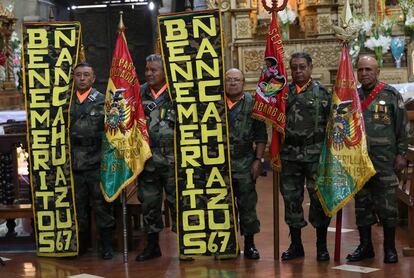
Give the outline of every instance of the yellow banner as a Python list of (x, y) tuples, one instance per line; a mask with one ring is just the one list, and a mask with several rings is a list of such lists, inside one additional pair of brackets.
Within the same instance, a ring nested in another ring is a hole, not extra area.
[(176, 106), (177, 122), (175, 129), (175, 162), (177, 193), (177, 223), (180, 258), (194, 257), (198, 255), (213, 256), (220, 258), (231, 257), (236, 257), (238, 252), (237, 235), (230, 170), (230, 158), (228, 137), (226, 105), (224, 95), (224, 86), (223, 56), (221, 35), (221, 17), (219, 11), (206, 11), (202, 12), (173, 14), (159, 17), (160, 38), (169, 91)]
[(71, 96), (73, 91), (72, 73), (77, 61), (81, 31), (80, 23), (75, 22), (65, 23), (29, 23), (23, 24), (23, 90), (25, 94), (25, 103), (27, 115), (27, 135), (32, 195), (32, 202), (37, 249), (37, 254), (41, 256), (53, 256), (57, 257), (78, 255), (77, 227), (73, 181), (71, 169), (69, 129), (69, 112)]

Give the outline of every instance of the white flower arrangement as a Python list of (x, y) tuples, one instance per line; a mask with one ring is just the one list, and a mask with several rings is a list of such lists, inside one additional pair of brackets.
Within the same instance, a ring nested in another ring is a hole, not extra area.
[(413, 14), (412, 9), (409, 9), (406, 15), (405, 24), (405, 26), (412, 28), (414, 27), (414, 18)]
[(384, 35), (389, 36), (391, 36), (393, 27), (396, 22), (395, 18), (391, 18), (385, 17), (379, 26), (379, 28), (383, 31)]
[(375, 36), (369, 38), (365, 43), (365, 47), (366, 47), (372, 50), (376, 50), (381, 47), (382, 49), (382, 54), (387, 53), (390, 48), (391, 42), (391, 37), (389, 36), (379, 35), (378, 38), (373, 37)]
[(291, 24), (294, 22), (297, 17), (296, 13), (288, 6), (285, 9), (277, 13), (279, 18), (282, 25)]
[(358, 27), (356, 28), (360, 30), (360, 32), (369, 33), (371, 30), (374, 23), (372, 19), (368, 17), (361, 17), (357, 18), (353, 18), (352, 26), (353, 25)]

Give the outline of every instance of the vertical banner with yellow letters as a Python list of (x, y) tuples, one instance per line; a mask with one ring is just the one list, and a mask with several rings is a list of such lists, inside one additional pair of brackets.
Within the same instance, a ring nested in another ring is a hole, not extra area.
[(35, 231), (38, 255), (60, 257), (77, 255), (78, 251), (77, 228), (73, 181), (71, 170), (69, 129), (69, 110), (73, 87), (72, 73), (77, 61), (81, 31), (80, 23), (74, 22), (29, 22), (23, 24), (23, 87), (27, 116), (27, 139), (28, 143), (30, 179), (31, 184)]
[(238, 252), (237, 235), (231, 178), (226, 108), (224, 93), (224, 75), (221, 24), (221, 18), (218, 10), (163, 15), (159, 17), (159, 27), (162, 53), (169, 91), (175, 103), (177, 122), (175, 129), (175, 164), (177, 191), (177, 228), (180, 258), (185, 259), (201, 256), (214, 256), (218, 258), (236, 257)]

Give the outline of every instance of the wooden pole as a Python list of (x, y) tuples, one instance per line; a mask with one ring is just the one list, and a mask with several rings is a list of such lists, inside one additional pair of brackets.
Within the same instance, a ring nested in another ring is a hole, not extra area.
[(336, 221), (335, 243), (334, 260), (335, 262), (339, 262), (340, 261), (341, 243), (341, 237), (342, 231), (341, 233), (342, 223), (342, 209), (337, 212)]
[(274, 234), (274, 260), (279, 260), (279, 193), (280, 175), (279, 173), (273, 170), (273, 213), (274, 217), (273, 221), (274, 227), (273, 232), (274, 230), (273, 236)]
[(123, 254), (124, 263), (128, 263), (128, 249), (127, 230), (127, 202), (126, 191), (124, 188), (122, 191), (122, 202), (123, 222), (123, 251), (124, 249)]

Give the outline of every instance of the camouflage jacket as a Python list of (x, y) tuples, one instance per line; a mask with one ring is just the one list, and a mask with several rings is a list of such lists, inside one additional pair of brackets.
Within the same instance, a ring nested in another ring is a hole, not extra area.
[(330, 112), (331, 100), (331, 94), (316, 81), (311, 81), (307, 88), (298, 94), (294, 84), (289, 84), (289, 88), (288, 97), (286, 105), (286, 116), (285, 141), (282, 147), (280, 154), (282, 160), (309, 162), (315, 162), (319, 160), (322, 144), (324, 140), (326, 132), (326, 126)]
[(71, 149), (72, 169), (77, 171), (99, 169), (99, 167), (101, 156), (101, 148), (104, 125), (104, 106), (105, 96), (93, 88), (88, 97), (83, 103), (80, 103), (76, 95), (72, 97), (70, 112), (70, 127)]
[(232, 109), (228, 111), (228, 115), (230, 143), (230, 150), (232, 167), (232, 171), (250, 171), (250, 168), (255, 158), (255, 152), (253, 143), (267, 143), (267, 132), (265, 123), (252, 118), (252, 110), (254, 103), (252, 96), (248, 93), (244, 93), (244, 97), (232, 107)]
[(159, 104), (155, 104), (150, 88), (149, 88), (146, 83), (142, 85), (140, 90), (141, 94), (142, 102), (147, 120), (147, 124), (150, 140), (150, 145), (152, 153), (152, 158), (148, 160), (145, 166), (146, 169), (153, 168), (153, 162), (165, 165), (170, 165), (174, 163), (174, 130), (176, 119), (176, 114), (173, 103), (170, 98), (169, 94), (167, 90), (158, 98), (164, 98)]
[[(406, 155), (408, 145), (407, 130), (407, 114), (402, 96), (396, 89), (389, 85), (385, 85), (385, 87), (379, 92), (375, 98), (363, 113), (367, 137), (368, 151), (371, 159), (376, 169), (393, 169), (394, 159), (397, 154)], [(361, 102), (368, 96), (371, 90), (365, 91), (360, 87), (358, 91)]]

